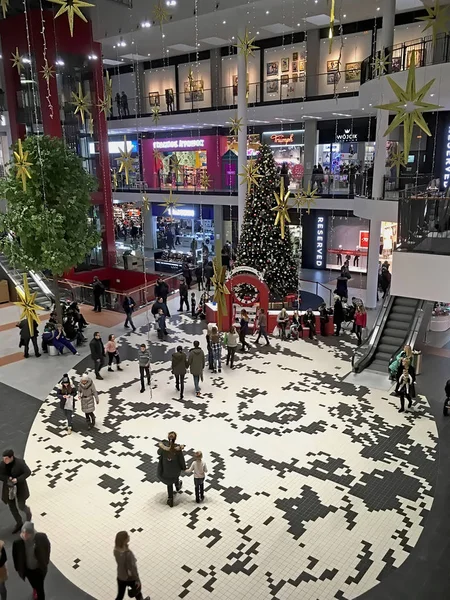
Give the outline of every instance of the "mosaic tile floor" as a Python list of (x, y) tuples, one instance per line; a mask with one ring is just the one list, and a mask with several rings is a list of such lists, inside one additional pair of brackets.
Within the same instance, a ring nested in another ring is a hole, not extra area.
[[(34, 473), (30, 483), (34, 518), (37, 528), (47, 533), (52, 541), (52, 562), (67, 578), (98, 600), (109, 600), (115, 596), (115, 565), (112, 554), (115, 533), (129, 529), (145, 592), (155, 600), (183, 598), (252, 599), (266, 600), (356, 598), (401, 565), (417, 542), (432, 504), (437, 431), (425, 397), (417, 399), (413, 412), (398, 414), (397, 400), (385, 392), (359, 387), (342, 381), (350, 370), (350, 343), (339, 340), (334, 346), (303, 340), (253, 348), (249, 353), (237, 355), (236, 368), (214, 375), (206, 372), (201, 399), (195, 397), (189, 374), (183, 402), (178, 399), (170, 371), (170, 357), (177, 344), (189, 349), (194, 339), (204, 340), (201, 328), (184, 315), (171, 319), (168, 342), (158, 343), (152, 330), (153, 390), (140, 395), (136, 357), (138, 344), (148, 338), (145, 333), (125, 335), (121, 340), (124, 372), (104, 373), (105, 380), (96, 382), (100, 395), (96, 429), (88, 432), (81, 414), (76, 417), (73, 435), (67, 436), (57, 400), (52, 394), (41, 408), (31, 430), (25, 456)], [(183, 477), (184, 486), (171, 509), (166, 504), (166, 488), (156, 477), (157, 458), (156, 445), (172, 428), (178, 432), (178, 440), (184, 444), (188, 465), (196, 448), (202, 450), (209, 468), (203, 504), (195, 504), (192, 475)]]

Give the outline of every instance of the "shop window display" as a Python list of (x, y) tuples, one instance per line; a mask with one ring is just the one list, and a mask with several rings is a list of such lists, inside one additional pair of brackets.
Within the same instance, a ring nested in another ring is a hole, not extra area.
[(316, 164), (322, 166), (324, 172), (323, 185), (323, 192), (330, 193), (337, 191), (346, 192), (357, 195), (367, 195), (371, 170), (373, 170), (373, 165), (375, 146), (373, 142), (342, 142), (344, 143), (322, 144), (318, 144), (316, 152)]
[(143, 241), (142, 233), (143, 229), (141, 209), (132, 203), (123, 203), (114, 205), (114, 216), (116, 247), (117, 266), (127, 269), (142, 269), (144, 253), (142, 245)]
[(203, 175), (207, 173), (207, 152), (204, 150), (191, 150), (193, 151), (169, 152), (160, 152), (160, 157), (156, 158), (157, 163), (156, 166), (161, 188), (178, 187), (186, 189), (197, 189), (202, 187), (201, 183)]
[(350, 271), (358, 273), (367, 273), (367, 259), (369, 243), (369, 237), (370, 221), (356, 217), (333, 216), (329, 219), (327, 248), (327, 269), (340, 270), (344, 263), (348, 261)]

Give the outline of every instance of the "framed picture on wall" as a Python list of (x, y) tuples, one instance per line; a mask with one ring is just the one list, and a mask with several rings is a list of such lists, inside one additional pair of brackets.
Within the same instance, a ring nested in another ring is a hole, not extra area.
[(298, 61), (292, 61), (292, 72), (294, 73), (298, 72)]
[(293, 73), (292, 77), (292, 81), (293, 83), (297, 83), (298, 81), (298, 73)]
[(298, 71), (305, 71), (305, 60), (301, 59), (298, 62)]
[(340, 79), (340, 73), (338, 72), (330, 72), (328, 73), (327, 74), (327, 84), (329, 85), (333, 85), (338, 83)]
[(340, 70), (339, 69), (339, 59), (335, 60), (331, 60), (327, 61), (327, 71), (328, 73), (336, 71)]
[(190, 82), (189, 81), (185, 81), (184, 84), (184, 98), (185, 102), (192, 102), (193, 98), (191, 89)]
[(305, 71), (300, 71), (298, 75), (299, 79), (299, 82), (305, 82), (306, 78), (306, 74)]
[(356, 82), (360, 81), (361, 73), (361, 64), (358, 62), (354, 62), (350, 63), (346, 63), (345, 68), (345, 82), (347, 83)]
[(409, 69), (413, 52), (415, 53), (415, 66), (418, 67), (423, 66), (423, 49), (420, 49), (412, 48), (407, 50), (407, 55), (406, 68)]
[(192, 95), (193, 93), (193, 101), (200, 102), (204, 100), (204, 84), (203, 80), (197, 80), (193, 81), (193, 90)]
[(401, 58), (400, 56), (398, 57), (392, 57), (391, 62), (391, 68), (392, 72), (397, 72), (401, 71)]
[(281, 72), (288, 72), (289, 70), (289, 58), (282, 58), (281, 61)]
[(279, 91), (279, 81), (277, 80), (271, 80), (266, 82), (266, 92), (269, 93), (278, 93)]
[(293, 52), (292, 59), (294, 61), (298, 60), (299, 56), (299, 53), (297, 52)]
[(269, 76), (278, 75), (279, 65), (279, 63), (277, 62), (268, 62), (266, 66), (266, 72), (267, 76)]
[(156, 106), (160, 106), (160, 98), (159, 91), (155, 91), (157, 92), (149, 92), (148, 97), (149, 95), (149, 102), (150, 106), (154, 107)]
[(289, 83), (289, 75), (285, 74), (287, 75), (281, 75), (281, 85), (288, 85)]

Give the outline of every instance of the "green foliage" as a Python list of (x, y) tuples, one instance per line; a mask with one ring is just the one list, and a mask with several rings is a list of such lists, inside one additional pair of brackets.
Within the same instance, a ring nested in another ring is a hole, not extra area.
[(5, 179), (0, 182), (0, 194), (6, 198), (8, 205), (6, 214), (1, 217), (1, 228), (15, 233), (17, 241), (11, 242), (5, 239), (2, 246), (2, 250), (16, 268), (36, 270), (46, 269), (59, 276), (71, 268), (82, 262), (99, 241), (100, 237), (95, 228), (88, 220), (89, 212), (91, 206), (90, 195), (96, 188), (96, 181), (83, 167), (81, 159), (66, 146), (63, 140), (46, 136), (29, 136), (22, 143), (24, 153), (28, 152), (29, 171), (32, 179), (27, 179), (26, 191), (23, 190), (21, 178), (16, 178), (17, 170), (13, 162)]
[(275, 212), (271, 210), (276, 204), (273, 192), (279, 188), (280, 183), (272, 151), (268, 145), (262, 144), (256, 162), (259, 167), (259, 173), (264, 176), (258, 180), (259, 187), (252, 185), (246, 200), (246, 205), (240, 238), (237, 253), (237, 265), (252, 267), (263, 273), (266, 282), (272, 294), (277, 297), (283, 297), (290, 292), (296, 292), (298, 280), (297, 268), (293, 253), (292, 242), (288, 227), (286, 227), (285, 238), (281, 239), (281, 231), (279, 226), (275, 226)]

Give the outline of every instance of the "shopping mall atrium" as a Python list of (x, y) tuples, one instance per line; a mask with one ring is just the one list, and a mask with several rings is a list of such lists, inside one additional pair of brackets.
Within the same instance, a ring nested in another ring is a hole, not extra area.
[(0, 593), (0, 600), (121, 600), (127, 596), (143, 600), (442, 600), (450, 598), (449, 553), (450, 385), (450, 0), (133, 0), (0, 0)]

